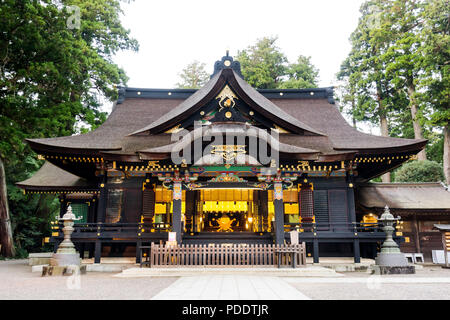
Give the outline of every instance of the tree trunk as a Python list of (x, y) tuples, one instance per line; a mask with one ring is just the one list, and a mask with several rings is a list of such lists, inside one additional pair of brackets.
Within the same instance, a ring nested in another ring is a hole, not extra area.
[(353, 98), (351, 102), (352, 112), (352, 120), (353, 126), (356, 130), (357, 127), (355, 115), (354, 112), (355, 114), (355, 99)]
[(450, 126), (448, 123), (444, 128), (443, 132), (444, 134), (444, 148), (443, 159), (444, 175), (445, 173), (446, 181), (447, 185), (450, 185)]
[[(412, 84), (408, 86), (408, 94), (410, 102), (410, 107), (413, 124), (414, 133), (415, 139), (423, 139), (422, 127), (421, 126), (417, 117), (418, 106), (414, 96), (415, 90), (415, 88), (413, 84)], [(427, 160), (426, 153), (425, 149), (424, 149), (418, 153), (418, 160)]]
[(2, 159), (0, 157), (0, 236), (1, 252), (3, 256), (7, 257), (11, 257), (15, 255), (15, 250), (13, 242), (13, 238), (11, 224), (9, 213), (9, 208), (8, 204), (7, 191), (6, 180), (4, 166)]
[[(382, 92), (380, 83), (377, 83), (377, 95), (378, 109), (380, 120), (380, 127), (381, 135), (387, 137), (389, 136), (388, 122), (387, 119), (386, 111), (383, 105), (382, 98)], [(391, 182), (391, 176), (390, 172), (388, 172), (381, 176), (382, 182), (387, 183)]]
[[(382, 136), (389, 136), (389, 134), (387, 118), (385, 115), (380, 115), (380, 127)], [(382, 182), (387, 182), (387, 183), (391, 182), (391, 176), (390, 172), (388, 172), (381, 176)]]

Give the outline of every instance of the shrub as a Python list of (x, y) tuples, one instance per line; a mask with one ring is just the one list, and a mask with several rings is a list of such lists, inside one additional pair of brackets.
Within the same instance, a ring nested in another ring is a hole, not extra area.
[(444, 177), (443, 168), (440, 164), (434, 161), (424, 160), (416, 160), (408, 162), (398, 169), (395, 174), (395, 182), (435, 182), (444, 181)]

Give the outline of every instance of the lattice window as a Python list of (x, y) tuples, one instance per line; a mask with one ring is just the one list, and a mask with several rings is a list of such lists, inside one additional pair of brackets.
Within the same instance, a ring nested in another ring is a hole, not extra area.
[(85, 223), (87, 222), (88, 212), (88, 204), (86, 203), (73, 203), (69, 206), (71, 206), (73, 214), (78, 218), (82, 217), (81, 218), (80, 220), (75, 221), (75, 223)]
[(142, 214), (145, 220), (146, 219), (153, 219), (153, 218), (155, 211), (155, 194), (154, 190), (150, 189), (144, 189), (143, 194), (143, 201)]
[(300, 207), (300, 214), (302, 218), (312, 218), (314, 215), (313, 191), (314, 190), (308, 189), (301, 189), (299, 193)]
[(314, 193), (314, 213), (317, 225), (318, 230), (329, 230), (329, 222), (328, 199), (328, 191), (326, 190), (315, 190)]

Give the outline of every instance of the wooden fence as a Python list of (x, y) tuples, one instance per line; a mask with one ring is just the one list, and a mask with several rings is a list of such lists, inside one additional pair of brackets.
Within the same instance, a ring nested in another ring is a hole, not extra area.
[(287, 266), (293, 265), (292, 259), (296, 259), (295, 266), (302, 266), (306, 265), (306, 254), (305, 243), (295, 245), (273, 245), (263, 244), (241, 245), (217, 245), (185, 244), (174, 246), (166, 246), (158, 244), (152, 244), (147, 258), (150, 266), (159, 267), (210, 266), (222, 267), (233, 266), (237, 267), (254, 266)]

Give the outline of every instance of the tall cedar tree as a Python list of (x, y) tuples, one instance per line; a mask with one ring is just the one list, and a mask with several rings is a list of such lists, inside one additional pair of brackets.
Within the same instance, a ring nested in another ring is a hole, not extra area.
[[(362, 15), (356, 29), (352, 34), (350, 38), (352, 48), (348, 58), (344, 62), (338, 75), (340, 79), (347, 79), (348, 87), (346, 91), (348, 92), (347, 98), (352, 104), (352, 115), (358, 120), (368, 121), (380, 125), (381, 133), (384, 136), (389, 136), (389, 117), (398, 105), (399, 97), (392, 84), (388, 74), (385, 69), (385, 63), (382, 59), (383, 54), (387, 51), (392, 40), (390, 33), (385, 33), (382, 27), (386, 20), (387, 7), (391, 4), (384, 0), (377, 0), (373, 1), (368, 1), (362, 5), (360, 11)], [(383, 181), (390, 182), (390, 175), (386, 174), (382, 176)]]
[[(113, 55), (120, 50), (138, 50), (138, 42), (130, 37), (129, 31), (123, 28), (120, 21), (120, 0), (3, 0), (0, 9), (1, 32), (0, 42), (0, 169), (4, 167), (7, 179), (0, 179), (0, 229), (3, 256), (14, 256), (14, 246), (29, 248), (40, 244), (26, 242), (43, 235), (35, 225), (45, 223), (46, 217), (36, 220), (41, 214), (42, 204), (46, 198), (21, 194), (13, 184), (30, 176), (42, 164), (24, 142), (24, 138), (51, 137), (75, 134), (77, 122), (83, 122), (94, 128), (105, 121), (106, 115), (99, 110), (101, 96), (113, 101), (117, 96), (117, 86), (125, 84), (127, 80), (124, 71), (112, 62)], [(5, 178), (5, 174), (0, 170), (0, 178)], [(8, 199), (11, 212), (8, 212)], [(9, 198), (5, 197), (7, 189)]]
[[(361, 8), (362, 15), (358, 27), (352, 35), (352, 51), (342, 65), (337, 78), (344, 81), (343, 100), (355, 120), (367, 120), (380, 123), (382, 134), (419, 139), (425, 137), (431, 140), (427, 148), (433, 159), (443, 158), (444, 170), (448, 183), (450, 178), (449, 111), (449, 24), (449, 2), (444, 0), (425, 1), (421, 0), (375, 0), (364, 3)], [(426, 159), (426, 152), (419, 152), (419, 159)], [(378, 102), (377, 108), (370, 108), (374, 101)], [(444, 131), (442, 135), (435, 131), (440, 128)], [(440, 135), (445, 140), (441, 144)], [(435, 154), (443, 152), (439, 157)]]

